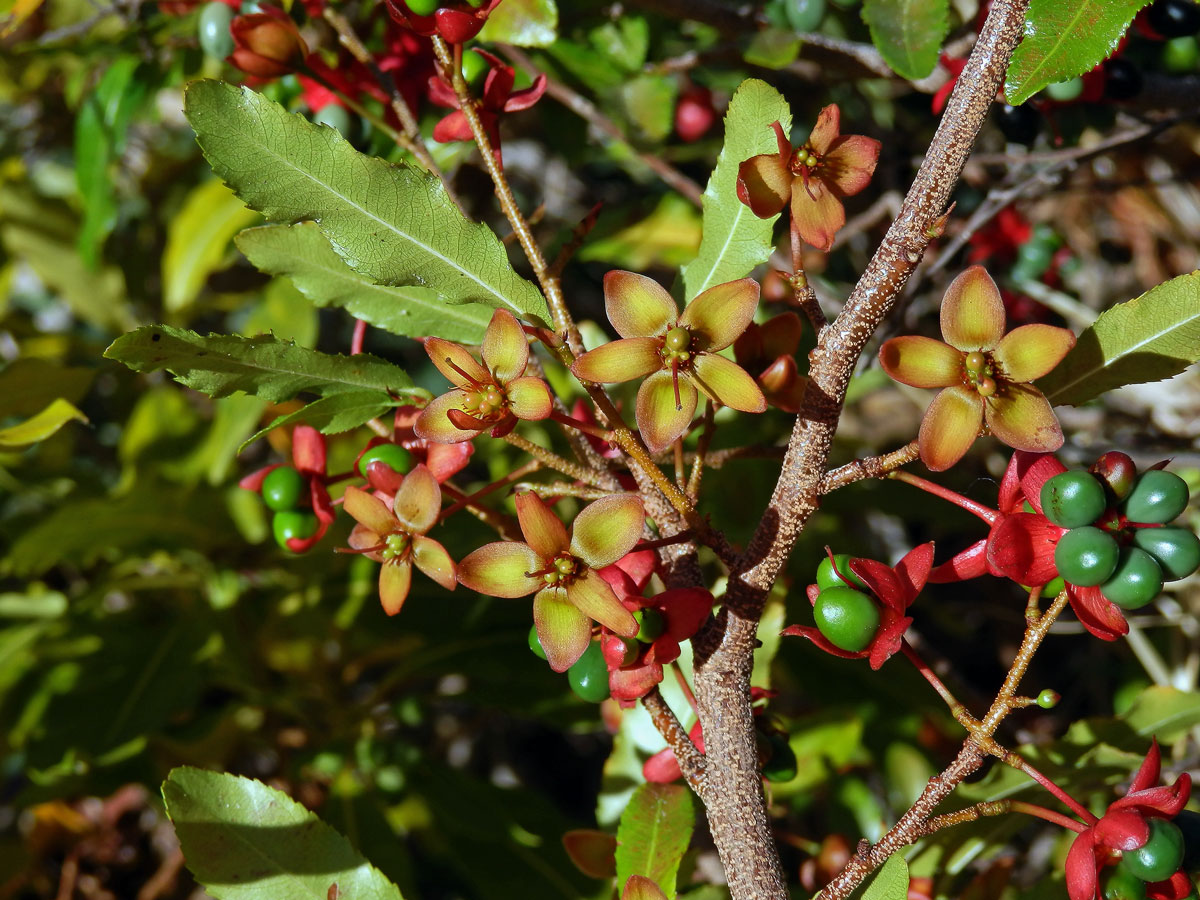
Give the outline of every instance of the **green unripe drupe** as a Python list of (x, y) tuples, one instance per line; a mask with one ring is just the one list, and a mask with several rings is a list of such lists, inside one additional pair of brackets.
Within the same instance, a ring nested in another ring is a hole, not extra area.
[(200, 14), (198, 22), (198, 39), (202, 50), (209, 57), (219, 61), (227, 58), (234, 51), (234, 43), (230, 28), (235, 12), (229, 5), (221, 2), (210, 2), (205, 5)]
[(1125, 515), (1132, 521), (1139, 523), (1164, 524), (1171, 521), (1181, 514), (1187, 505), (1189, 494), (1186, 482), (1176, 474), (1163, 470), (1151, 469), (1141, 475), (1124, 504)]
[(1136, 547), (1125, 547), (1120, 552), (1117, 566), (1111, 577), (1101, 585), (1100, 590), (1105, 597), (1123, 609), (1138, 609), (1148, 604), (1160, 593), (1162, 586), (1162, 572), (1157, 560), (1146, 551)]
[(1145, 845), (1132, 851), (1124, 851), (1122, 863), (1131, 873), (1146, 882), (1157, 882), (1167, 879), (1179, 869), (1184, 857), (1184, 839), (1181, 830), (1172, 822), (1159, 818), (1149, 818), (1150, 833)]
[(771, 734), (767, 738), (766, 743), (770, 750), (770, 756), (762, 767), (762, 776), (773, 783), (781, 783), (793, 780), (798, 775), (798, 765), (796, 756), (785, 735)]
[(1055, 548), (1054, 559), (1056, 567), (1062, 576), (1070, 583), (1083, 587), (1100, 585), (1110, 578), (1117, 566), (1119, 556), (1118, 547), (1112, 536), (1098, 528), (1091, 526), (1085, 526), (1072, 529), (1062, 536)]
[(1038, 706), (1044, 709), (1051, 709), (1055, 707), (1061, 699), (1061, 695), (1052, 689), (1045, 689), (1039, 693), (1036, 701)]
[(475, 84), (487, 73), (490, 68), (488, 61), (478, 53), (471, 50), (463, 53), (462, 64), (463, 78), (470, 84)]
[(1045, 89), (1047, 95), (1050, 99), (1060, 102), (1069, 102), (1075, 100), (1082, 94), (1084, 85), (1081, 78), (1077, 77), (1066, 81), (1049, 84)]
[(872, 598), (861, 592), (845, 586), (833, 586), (821, 592), (818, 596), (814, 609), (814, 615), (818, 629), (833, 645), (848, 652), (858, 652), (864, 650), (870, 643), (878, 629), (880, 622), (879, 610)]
[(281, 511), (293, 509), (298, 506), (300, 501), (307, 493), (307, 480), (295, 469), (289, 466), (281, 466), (272, 470), (265, 478), (261, 487), (261, 493), (264, 501), (269, 508), (275, 511)]
[(1104, 869), (1101, 874), (1102, 894), (1104, 900), (1145, 900), (1147, 895), (1146, 882), (1134, 875), (1125, 864), (1121, 863), (1114, 867)]
[(636, 636), (637, 640), (646, 643), (651, 643), (663, 634), (667, 625), (662, 613), (656, 609), (646, 608), (634, 613), (634, 618), (639, 624), (639, 630)]
[(1047, 480), (1043, 485), (1040, 496), (1043, 512), (1051, 522), (1062, 527), (1071, 528), (1092, 524), (1102, 515), (1107, 505), (1104, 489), (1098, 479), (1088, 472), (1077, 470), (1061, 473)]
[(547, 659), (546, 654), (542, 646), (537, 633), (536, 625), (530, 627), (527, 638), (528, 645), (531, 652), (536, 656), (543, 660)]
[(400, 474), (406, 474), (413, 468), (414, 458), (410, 451), (398, 445), (391, 443), (384, 443), (368, 449), (361, 457), (358, 464), (359, 473), (367, 478), (369, 466), (373, 463), (378, 462), (382, 463)]
[(833, 558), (836, 565), (836, 571), (827, 554), (823, 557), (816, 571), (816, 584), (823, 590), (836, 586), (845, 586), (866, 589), (867, 585), (850, 569), (849, 562), (852, 557), (848, 554), (835, 554)]
[(349, 139), (352, 125), (352, 121), (348, 112), (345, 108), (335, 103), (329, 103), (313, 114), (311, 121), (315, 124), (325, 125), (336, 130), (345, 138)]
[(1146, 551), (1157, 560), (1161, 567), (1164, 581), (1172, 581), (1187, 577), (1200, 567), (1200, 538), (1187, 528), (1176, 527), (1138, 529), (1134, 531), (1133, 540), (1134, 545)]
[(414, 15), (425, 16), (432, 15), (439, 7), (439, 0), (405, 0), (407, 6)]
[(290, 551), (287, 542), (292, 538), (303, 540), (308, 538), (315, 534), (319, 526), (318, 520), (312, 512), (305, 510), (288, 510), (275, 513), (272, 520), (272, 528), (274, 537), (279, 546)]
[(589, 702), (598, 703), (609, 697), (610, 693), (607, 665), (598, 641), (592, 641), (579, 659), (567, 671), (568, 682), (572, 691), (582, 699)]
[(785, 5), (788, 22), (792, 29), (798, 33), (815, 32), (824, 17), (826, 9), (825, 0), (786, 0)]
[(1186, 74), (1196, 69), (1200, 63), (1200, 44), (1195, 36), (1187, 35), (1180, 37), (1174, 38), (1164, 43), (1162, 49), (1162, 60), (1164, 68), (1169, 72), (1176, 74)]

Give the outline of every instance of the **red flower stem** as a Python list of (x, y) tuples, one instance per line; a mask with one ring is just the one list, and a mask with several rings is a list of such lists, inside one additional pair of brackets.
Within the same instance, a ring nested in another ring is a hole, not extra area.
[(507, 540), (523, 540), (523, 536), (516, 519), (475, 503), (466, 495), (448, 482), (444, 482), (441, 486), (442, 493), (455, 501), (481, 521), (495, 529), (500, 536)]
[(696, 698), (683, 670), (679, 665), (677, 661), (670, 664), (672, 670), (680, 687), (693, 711), (698, 715), (698, 710)]
[(793, 290), (794, 301), (803, 311), (818, 334), (827, 326), (828, 322), (805, 272), (803, 264), (803, 242), (795, 221), (790, 219), (790, 240), (793, 274), (790, 280)]
[(1014, 800), (1009, 802), (1011, 810), (1040, 818), (1052, 823), (1060, 825), (1077, 833), (1082, 833), (1087, 830), (1088, 826), (1061, 814), (1041, 806), (1023, 801)]
[(567, 414), (552, 410), (550, 418), (554, 421), (567, 427), (572, 428), (604, 441), (611, 441), (612, 435), (611, 430), (577, 419)]
[(1006, 764), (1026, 774), (1059, 800), (1089, 824), (1094, 825), (1098, 820), (1093, 814), (1044, 774), (1017, 753), (1010, 751), (1006, 751), (1000, 760)]
[(904, 482), (941, 498), (979, 517), (990, 525), (995, 523), (999, 516), (999, 512), (946, 488), (906, 471), (898, 470), (889, 473), (887, 477)]
[(363, 345), (368, 325), (367, 321), (356, 318), (350, 346), (350, 355), (360, 355), (363, 351)]
[(504, 477), (484, 487), (443, 510), (439, 517), (439, 522), (444, 521), (457, 512), (473, 504), (477, 506), (479, 501), (488, 495), (519, 480), (525, 476), (538, 470), (543, 466), (539, 460), (533, 460), (514, 470)]
[(969, 713), (965, 705), (961, 703), (945, 685), (932, 669), (906, 639), (902, 639), (901, 650), (907, 659), (912, 663), (948, 706), (953, 717), (971, 732), (980, 724)]

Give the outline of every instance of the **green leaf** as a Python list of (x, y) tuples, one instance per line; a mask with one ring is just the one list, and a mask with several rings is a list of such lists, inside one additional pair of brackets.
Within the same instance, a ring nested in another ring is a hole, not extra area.
[(1060, 0), (1031, 0), (1025, 22), (1024, 38), (1015, 50), (1006, 78), (1005, 94), (1009, 104), (1018, 105), (1049, 84), (1064, 81), (1089, 71), (1113, 53), (1137, 12), (1147, 4), (1147, 0), (1077, 0), (1067, 3)]
[(669, 135), (673, 126), (675, 104), (678, 87), (676, 78), (653, 74), (639, 74), (628, 79), (623, 83), (618, 92), (620, 103), (625, 116), (650, 140), (661, 141)]
[(241, 230), (260, 221), (260, 216), (245, 206), (221, 181), (214, 179), (202, 183), (190, 191), (179, 211), (168, 224), (166, 245), (162, 257), (163, 303), (167, 312), (176, 313), (193, 304), (210, 274), (222, 267), (231, 240)]
[(507, 0), (491, 12), (486, 24), (479, 35), (479, 40), (484, 42), (501, 43), (527, 47), (545, 47), (553, 44), (557, 36), (558, 14), (555, 0)]
[(862, 896), (862, 900), (906, 900), (908, 895), (909, 879), (908, 867), (902, 854), (898, 852), (889, 857), (874, 878), (866, 888)]
[(316, 221), (337, 252), (356, 270), (379, 283), (396, 286), (419, 285), (429, 288), (447, 302), (473, 302), (504, 309), (544, 325), (551, 318), (545, 300), (534, 285), (516, 274), (499, 239), (485, 226), (468, 221), (453, 205), (439, 180), (407, 165), (393, 165), (359, 153), (335, 130), (310, 124), (302, 115), (292, 114), (250, 89), (212, 81), (197, 81), (187, 88), (184, 110), (213, 169), (247, 204), (275, 222)]
[(864, 0), (862, 15), (869, 28), (872, 41), (890, 68), (906, 80), (917, 80), (929, 76), (937, 63), (939, 50), (949, 28), (948, 0)]
[(709, 287), (742, 278), (758, 265), (768, 259), (773, 249), (771, 237), (776, 217), (760, 219), (738, 199), (736, 192), (737, 172), (741, 163), (752, 156), (777, 151), (777, 143), (771, 124), (778, 120), (788, 135), (792, 122), (789, 104), (778, 91), (760, 80), (751, 79), (743, 82), (734, 95), (725, 117), (725, 143), (703, 197), (703, 235), (698, 256), (682, 270), (686, 297), (690, 299)]
[(1200, 271), (1166, 281), (1137, 298), (1115, 305), (1101, 314), (1093, 324), (1079, 335), (1076, 345), (1053, 371), (1036, 384), (1054, 405), (1080, 405), (1108, 391), (1127, 385), (1158, 381), (1176, 375), (1200, 359)]
[(239, 454), (247, 446), (262, 437), (275, 428), (303, 423), (309, 424), (326, 434), (335, 434), (352, 430), (398, 406), (403, 403), (377, 391), (352, 391), (332, 395), (313, 402), (291, 413), (277, 418), (267, 426), (245, 440), (239, 448)]
[(186, 767), (174, 768), (163, 785), (163, 796), (189, 868), (208, 893), (219, 900), (329, 900), (330, 896), (352, 900), (402, 900), (399, 890), (355, 851), (344, 837), (284, 793), (247, 778)]
[(84, 397), (96, 375), (96, 370), (82, 367), (63, 367), (38, 357), (27, 357), (15, 360), (0, 372), (0, 417), (11, 416), (30, 416), (43, 409), (59, 396), (77, 405)]
[(7, 448), (25, 446), (41, 442), (54, 434), (68, 422), (74, 420), (88, 422), (87, 417), (67, 400), (60, 398), (54, 400), (40, 412), (23, 422), (0, 430), (0, 447)]
[(1156, 737), (1162, 743), (1171, 744), (1183, 737), (1200, 723), (1200, 694), (1182, 691), (1168, 686), (1151, 686), (1139, 695), (1130, 710), (1121, 718), (1140, 735), (1147, 737)]
[(664, 194), (655, 209), (648, 217), (606, 237), (589, 241), (578, 254), (579, 261), (603, 261), (627, 270), (642, 271), (656, 265), (672, 267), (680, 265), (694, 257), (701, 238), (701, 219), (693, 204), (676, 194)]
[(426, 396), (400, 368), (368, 354), (349, 356), (324, 354), (265, 336), (248, 338), (222, 335), (202, 336), (184, 329), (160, 325), (144, 327), (118, 338), (103, 354), (141, 372), (168, 369), (182, 384), (217, 398), (241, 391), (278, 403), (305, 391), (327, 396), (348, 391), (374, 391), (382, 393)]
[(800, 53), (801, 41), (790, 29), (774, 28), (769, 27), (756, 33), (744, 51), (744, 58), (748, 64), (771, 69), (781, 69), (793, 63)]
[(421, 287), (392, 287), (376, 284), (354, 270), (335, 252), (314, 223), (304, 223), (292, 226), (264, 226), (243, 231), (236, 239), (237, 246), (260, 271), (291, 278), (297, 288), (317, 306), (342, 307), (353, 316), (394, 334), (412, 337), (435, 336), (462, 343), (479, 344), (491, 317), (490, 310), (475, 304), (450, 305), (440, 300), (435, 292)]
[(640, 786), (634, 793), (620, 820), (617, 833), (617, 883), (623, 885), (631, 875), (642, 875), (654, 881), (669, 899), (676, 896), (676, 878), (681, 859), (688, 846), (693, 829), (695, 814), (691, 792), (683, 786), (647, 783)]

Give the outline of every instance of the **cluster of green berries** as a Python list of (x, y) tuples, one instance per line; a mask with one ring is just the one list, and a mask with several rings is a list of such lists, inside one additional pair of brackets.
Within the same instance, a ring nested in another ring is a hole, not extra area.
[(827, 556), (818, 567), (815, 580), (820, 591), (814, 606), (814, 616), (818, 630), (833, 645), (847, 652), (860, 652), (869, 646), (879, 628), (880, 618), (879, 605), (866, 591), (868, 586), (849, 569), (849, 554), (835, 554), (831, 559)]
[(318, 519), (312, 510), (308, 479), (291, 466), (279, 466), (266, 475), (261, 487), (261, 495), (268, 508), (273, 511), (272, 530), (275, 540), (283, 549), (288, 550), (288, 540), (293, 539), (305, 540), (315, 534), (319, 526)]
[(1120, 862), (1106, 872), (1102, 890), (1104, 900), (1145, 900), (1147, 893), (1147, 884), (1163, 881), (1171, 877), (1183, 864), (1185, 853), (1185, 840), (1181, 830), (1174, 822), (1160, 818), (1149, 818), (1149, 838), (1141, 847), (1123, 852)]
[(1040, 496), (1044, 514), (1053, 524), (1069, 529), (1057, 542), (1054, 554), (1055, 566), (1066, 582), (1083, 587), (1099, 586), (1101, 594), (1122, 609), (1133, 610), (1149, 604), (1161, 591), (1163, 582), (1185, 578), (1200, 567), (1200, 538), (1187, 528), (1167, 525), (1183, 512), (1189, 500), (1188, 486), (1179, 476), (1161, 469), (1149, 469), (1138, 477), (1127, 455), (1106, 453), (1092, 471), (1070, 470), (1046, 480)]
[[(409, 9), (414, 15), (423, 16), (429, 16), (434, 14), (437, 10), (443, 6), (442, 0), (406, 0), (406, 4)], [(484, 0), (466, 0), (469, 6), (477, 9), (483, 5)]]
[[(577, 661), (567, 669), (566, 673), (570, 689), (579, 697), (587, 702), (598, 703), (610, 697), (609, 668), (598, 640), (593, 640)], [(639, 631), (633, 639), (623, 639), (625, 646), (625, 656), (621, 665), (629, 665), (640, 655), (642, 645), (651, 643), (664, 633), (666, 622), (661, 612), (652, 608), (636, 610), (633, 614), (639, 625)], [(537, 634), (536, 626), (531, 626), (528, 635), (528, 646), (535, 655), (544, 660), (546, 655)]]

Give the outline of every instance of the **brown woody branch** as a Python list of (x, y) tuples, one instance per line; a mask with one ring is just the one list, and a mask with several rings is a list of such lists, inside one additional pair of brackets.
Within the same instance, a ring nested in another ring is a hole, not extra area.
[[(1012, 51), (1021, 35), (1027, 0), (996, 0), (902, 208), (838, 318), (823, 331), (810, 358), (810, 384), (794, 428), (775, 491), (747, 551), (731, 576), (722, 614), (695, 639), (695, 688), (705, 736), (708, 766), (705, 802), (710, 825), (734, 900), (784, 900), (788, 895), (767, 816), (756, 756), (749, 687), (757, 627), (765, 599), (803, 527), (817, 507), (832, 440), (853, 368), (868, 340), (897, 301), (907, 279), (921, 259), (935, 222), (942, 215), (975, 139), (1002, 82)], [(936, 779), (902, 821), (923, 820), (948, 790)], [(976, 768), (983, 754), (971, 744), (964, 748), (951, 776)], [(874, 866), (883, 860), (872, 855), (864, 864)]]

